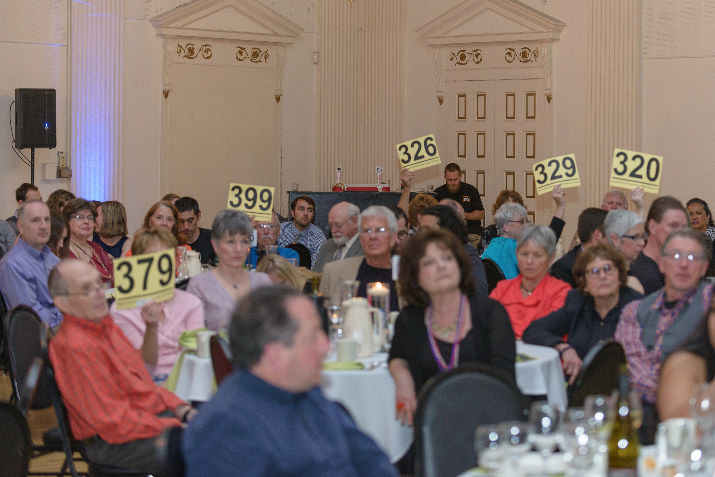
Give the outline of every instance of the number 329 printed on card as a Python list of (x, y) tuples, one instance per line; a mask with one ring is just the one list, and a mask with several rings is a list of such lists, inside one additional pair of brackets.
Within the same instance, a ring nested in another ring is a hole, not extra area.
[(228, 203), (228, 208), (242, 211), (251, 216), (255, 219), (253, 220), (270, 222), (273, 208), (274, 187), (270, 187), (232, 183), (229, 188)]
[(553, 190), (555, 186), (559, 185), (563, 188), (579, 187), (581, 185), (574, 154), (549, 158), (534, 164), (533, 169), (537, 194), (541, 195), (546, 192)]
[(408, 168), (413, 171), (440, 164), (441, 160), (436, 144), (434, 134), (422, 137), (413, 139), (396, 145), (401, 168), (404, 169)]
[(132, 308), (142, 306), (151, 298), (156, 302), (169, 301), (174, 295), (175, 259), (175, 248), (161, 251), (114, 260), (113, 264), (116, 292), (116, 302), (119, 309)]
[(644, 153), (615, 148), (610, 181), (610, 185), (630, 189), (637, 187), (642, 187), (645, 192), (658, 194), (662, 175), (663, 161), (662, 157)]

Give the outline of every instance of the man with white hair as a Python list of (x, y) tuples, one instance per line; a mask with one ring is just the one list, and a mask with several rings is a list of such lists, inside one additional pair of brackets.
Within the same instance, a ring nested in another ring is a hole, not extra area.
[(340, 296), (341, 288), (345, 280), (359, 280), (360, 284), (356, 296), (367, 297), (367, 283), (372, 282), (389, 283), (390, 291), (390, 310), (394, 311), (398, 310), (397, 290), (392, 279), (391, 251), (397, 240), (397, 221), (393, 212), (383, 206), (370, 206), (360, 214), (358, 224), (359, 240), (364, 251), (364, 257), (360, 256), (329, 263), (323, 268), (323, 275), (320, 285), (320, 290), (323, 296), (330, 297)]
[(339, 261), (347, 258), (364, 255), (358, 236), (358, 217), (360, 213), (359, 207), (349, 202), (340, 202), (332, 207), (328, 215), (328, 219), (332, 237), (323, 244), (313, 267), (313, 271), (321, 274), (325, 265), (333, 261)]

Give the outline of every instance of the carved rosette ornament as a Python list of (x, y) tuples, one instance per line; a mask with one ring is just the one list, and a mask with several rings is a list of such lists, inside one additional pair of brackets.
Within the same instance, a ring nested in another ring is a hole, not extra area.
[(467, 65), (470, 61), (476, 64), (480, 64), (482, 61), (482, 49), (474, 49), (470, 50), (462, 49), (455, 52), (450, 52), (449, 60), (454, 64), (460, 66)]
[(253, 63), (268, 63), (269, 54), (268, 50), (264, 50), (260, 48), (256, 47), (252, 47), (249, 52), (248, 48), (241, 46), (237, 46), (237, 51), (235, 56), (237, 61), (242, 62), (247, 60)]
[(507, 63), (512, 63), (517, 60), (521, 63), (525, 63), (534, 62), (538, 60), (539, 54), (538, 48), (532, 49), (528, 47), (521, 47), (517, 53), (516, 48), (505, 48), (505, 59)]
[(177, 53), (178, 55), (188, 59), (194, 59), (201, 55), (205, 59), (210, 59), (213, 55), (212, 48), (210, 44), (206, 44), (200, 45), (197, 49), (195, 44), (191, 43), (187, 43), (184, 47), (180, 44), (177, 45)]

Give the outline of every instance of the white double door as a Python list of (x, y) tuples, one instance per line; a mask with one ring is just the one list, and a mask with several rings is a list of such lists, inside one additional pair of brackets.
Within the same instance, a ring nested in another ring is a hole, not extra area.
[(499, 192), (504, 189), (517, 190), (521, 195), (534, 223), (543, 224), (551, 216), (551, 206), (547, 197), (537, 198), (535, 190), (532, 168), (534, 163), (545, 159), (551, 151), (551, 110), (545, 96), (543, 79), (501, 79), (484, 81), (461, 80), (445, 83), (445, 101), (447, 120), (447, 162), (457, 162), (465, 172), (465, 181), (474, 185), (479, 189), (485, 210), (485, 225), (493, 223), (491, 209)]

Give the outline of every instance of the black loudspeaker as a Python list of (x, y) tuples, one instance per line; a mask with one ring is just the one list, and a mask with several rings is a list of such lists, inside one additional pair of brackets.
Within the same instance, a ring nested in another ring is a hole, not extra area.
[(19, 149), (28, 148), (56, 148), (56, 93), (55, 89), (15, 88), (15, 148)]

